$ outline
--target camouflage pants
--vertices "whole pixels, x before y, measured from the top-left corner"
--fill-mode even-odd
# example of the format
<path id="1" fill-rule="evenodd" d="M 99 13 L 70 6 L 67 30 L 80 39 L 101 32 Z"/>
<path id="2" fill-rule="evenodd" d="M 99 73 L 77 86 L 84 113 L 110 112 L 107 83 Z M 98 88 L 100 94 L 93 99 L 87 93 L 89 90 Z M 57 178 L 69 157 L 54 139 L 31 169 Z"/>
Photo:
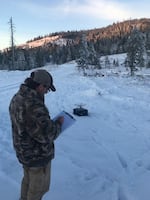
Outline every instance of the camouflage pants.
<path id="1" fill-rule="evenodd" d="M 43 167 L 23 167 L 24 171 L 24 176 L 22 180 L 21 191 L 21 200 L 41 200 L 43 195 L 49 190 L 50 182 L 50 178 L 51 164 L 50 162 L 47 166 Z"/>

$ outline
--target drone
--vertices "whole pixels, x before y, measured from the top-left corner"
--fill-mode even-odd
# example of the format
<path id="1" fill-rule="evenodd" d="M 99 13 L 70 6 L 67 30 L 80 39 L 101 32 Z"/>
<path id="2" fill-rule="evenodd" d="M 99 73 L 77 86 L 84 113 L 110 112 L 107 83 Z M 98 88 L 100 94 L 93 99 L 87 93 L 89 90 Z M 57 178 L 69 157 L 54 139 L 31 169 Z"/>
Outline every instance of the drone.
<path id="1" fill-rule="evenodd" d="M 79 106 L 73 109 L 73 113 L 74 115 L 83 116 L 88 116 L 88 110 L 82 107 L 85 105 L 81 104 L 76 106 Z"/>

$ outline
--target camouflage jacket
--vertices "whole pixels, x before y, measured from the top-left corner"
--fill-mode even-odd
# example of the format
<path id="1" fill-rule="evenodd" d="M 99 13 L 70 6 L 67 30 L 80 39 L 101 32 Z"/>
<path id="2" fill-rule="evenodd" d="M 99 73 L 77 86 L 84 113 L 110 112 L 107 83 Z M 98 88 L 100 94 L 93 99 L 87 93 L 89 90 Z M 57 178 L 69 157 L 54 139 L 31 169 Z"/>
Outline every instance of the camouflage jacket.
<path id="1" fill-rule="evenodd" d="M 60 133 L 61 126 L 57 121 L 55 122 L 51 120 L 49 114 L 48 110 L 45 105 L 42 97 L 34 90 L 27 87 L 26 85 L 22 84 L 18 92 L 14 96 L 11 101 L 9 106 L 9 110 L 12 127 L 13 143 L 16 153 L 18 160 L 24 165 L 30 167 L 43 166 L 47 164 L 50 160 L 54 158 L 54 141 Z"/>

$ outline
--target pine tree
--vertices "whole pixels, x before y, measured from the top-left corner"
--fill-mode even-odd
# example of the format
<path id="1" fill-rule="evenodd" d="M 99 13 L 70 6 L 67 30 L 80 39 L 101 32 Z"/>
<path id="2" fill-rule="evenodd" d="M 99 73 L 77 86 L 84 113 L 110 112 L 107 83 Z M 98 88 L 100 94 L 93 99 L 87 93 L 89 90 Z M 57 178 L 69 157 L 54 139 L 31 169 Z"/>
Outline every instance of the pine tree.
<path id="1" fill-rule="evenodd" d="M 84 75 L 87 75 L 86 70 L 87 72 L 87 70 L 92 72 L 93 74 L 94 69 L 101 69 L 100 62 L 96 52 L 94 48 L 93 42 L 88 44 L 86 37 L 85 33 L 84 35 L 83 33 L 80 46 L 80 52 L 79 50 L 80 57 L 75 61 L 77 62 L 79 71 L 82 70 Z"/>
<path id="2" fill-rule="evenodd" d="M 110 61 L 108 57 L 109 56 L 105 56 L 105 68 L 110 68 Z"/>
<path id="3" fill-rule="evenodd" d="M 131 76 L 134 75 L 134 71 L 139 67 L 141 68 L 145 66 L 145 60 L 144 58 L 146 50 L 145 45 L 145 35 L 137 29 L 135 27 L 132 32 L 130 37 L 128 39 L 127 52 L 127 56 L 126 63 L 129 68 L 130 68 Z"/>

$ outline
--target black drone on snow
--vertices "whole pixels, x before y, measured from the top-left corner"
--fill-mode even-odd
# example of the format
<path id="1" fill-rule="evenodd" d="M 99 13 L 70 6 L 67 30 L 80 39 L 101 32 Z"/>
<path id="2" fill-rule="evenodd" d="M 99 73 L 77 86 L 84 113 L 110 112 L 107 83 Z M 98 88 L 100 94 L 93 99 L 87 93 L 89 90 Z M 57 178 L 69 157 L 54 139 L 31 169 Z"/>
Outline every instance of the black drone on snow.
<path id="1" fill-rule="evenodd" d="M 88 110 L 82 107 L 85 105 L 77 105 L 79 106 L 73 109 L 73 113 L 74 115 L 83 116 L 88 116 Z"/>

